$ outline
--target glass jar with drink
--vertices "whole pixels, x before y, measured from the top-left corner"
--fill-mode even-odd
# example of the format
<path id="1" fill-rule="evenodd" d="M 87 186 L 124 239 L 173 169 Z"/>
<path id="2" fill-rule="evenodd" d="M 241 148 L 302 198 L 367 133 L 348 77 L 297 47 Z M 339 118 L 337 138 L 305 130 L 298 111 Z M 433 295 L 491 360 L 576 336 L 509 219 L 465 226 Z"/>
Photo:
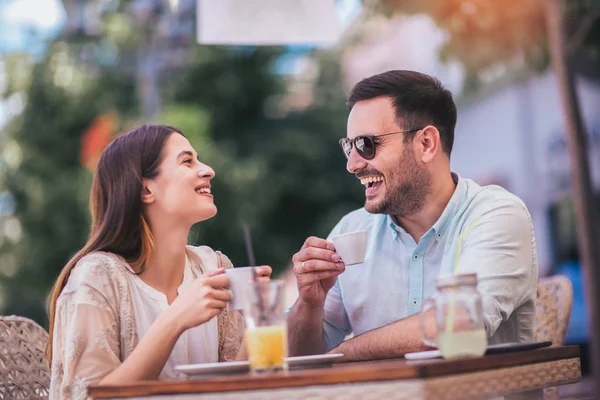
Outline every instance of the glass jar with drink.
<path id="1" fill-rule="evenodd" d="M 423 303 L 421 315 L 421 326 L 423 342 L 428 346 L 437 347 L 444 358 L 456 358 L 474 356 L 481 356 L 485 353 L 487 345 L 487 335 L 484 323 L 482 301 L 481 296 L 477 289 L 477 274 L 454 274 L 441 276 L 436 281 L 437 295 Z M 435 324 L 429 324 L 429 315 L 434 315 Z"/>
<path id="2" fill-rule="evenodd" d="M 247 345 L 251 372 L 256 374 L 287 370 L 286 358 L 288 354 L 287 339 L 287 329 L 284 305 L 284 282 L 279 280 L 261 281 L 250 281 L 246 287 L 245 294 L 244 316 L 246 324 L 245 340 Z"/>

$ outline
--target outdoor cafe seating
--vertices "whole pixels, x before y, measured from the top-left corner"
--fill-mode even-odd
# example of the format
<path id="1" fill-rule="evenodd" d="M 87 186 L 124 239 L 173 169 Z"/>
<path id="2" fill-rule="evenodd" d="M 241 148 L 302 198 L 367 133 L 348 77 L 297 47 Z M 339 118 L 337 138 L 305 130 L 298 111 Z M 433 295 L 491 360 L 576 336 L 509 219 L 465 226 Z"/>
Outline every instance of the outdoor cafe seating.
<path id="1" fill-rule="evenodd" d="M 253 376 L 249 374 L 213 376 L 176 381 L 150 381 L 120 386 L 91 386 L 87 395 L 95 399 L 123 398 L 180 399 L 223 399 L 308 398 L 312 399 L 355 398 L 367 399 L 398 398 L 448 399 L 493 398 L 497 396 L 513 396 L 505 398 L 558 398 L 558 385 L 576 383 L 582 379 L 579 346 L 563 346 L 572 304 L 572 288 L 568 279 L 560 275 L 539 279 L 536 307 L 536 341 L 552 341 L 552 347 L 511 353 L 491 355 L 469 359 L 449 360 L 434 359 L 414 361 L 399 359 L 344 363 L 336 363 L 326 368 L 307 368 L 266 376 Z M 31 399 L 47 399 L 50 376 L 44 353 L 48 335 L 40 325 L 26 318 L 14 316 L 2 316 L 0 320 L 0 398 Z"/>
<path id="2" fill-rule="evenodd" d="M 524 394 L 525 398 L 559 399 L 557 385 L 578 382 L 581 378 L 580 352 L 578 346 L 563 346 L 570 314 L 573 294 L 569 280 L 560 275 L 540 279 L 538 283 L 536 341 L 551 341 L 553 347 L 509 354 L 479 357 L 474 359 L 409 361 L 404 359 L 335 364 L 327 369 L 304 369 L 271 376 L 255 377 L 249 375 L 217 376 L 178 381 L 160 381 L 142 382 L 121 387 L 91 386 L 88 394 L 93 398 L 143 398 L 150 395 L 152 399 L 180 398 L 184 399 L 225 398 L 312 398 L 422 398 L 431 399 L 451 398 L 462 399 Z M 30 319 L 14 316 L 2 316 L 0 320 L 0 398 L 29 399 L 47 399 L 50 375 L 44 352 L 49 335 L 42 327 Z"/>

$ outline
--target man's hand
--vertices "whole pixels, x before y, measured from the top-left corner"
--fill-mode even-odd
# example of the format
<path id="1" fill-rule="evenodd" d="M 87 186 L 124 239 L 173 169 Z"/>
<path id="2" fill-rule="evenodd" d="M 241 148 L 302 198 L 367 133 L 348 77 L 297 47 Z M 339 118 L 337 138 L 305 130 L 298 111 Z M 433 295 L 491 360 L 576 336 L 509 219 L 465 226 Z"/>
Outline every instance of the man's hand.
<path id="1" fill-rule="evenodd" d="M 315 308 L 323 307 L 328 292 L 333 286 L 337 280 L 337 276 L 345 271 L 345 266 L 340 257 L 335 251 L 333 244 L 323 239 L 315 237 L 309 237 L 305 242 L 300 251 L 294 255 L 292 259 L 294 264 L 293 269 L 297 280 L 299 295 L 299 299 L 307 306 L 314 309 Z"/>

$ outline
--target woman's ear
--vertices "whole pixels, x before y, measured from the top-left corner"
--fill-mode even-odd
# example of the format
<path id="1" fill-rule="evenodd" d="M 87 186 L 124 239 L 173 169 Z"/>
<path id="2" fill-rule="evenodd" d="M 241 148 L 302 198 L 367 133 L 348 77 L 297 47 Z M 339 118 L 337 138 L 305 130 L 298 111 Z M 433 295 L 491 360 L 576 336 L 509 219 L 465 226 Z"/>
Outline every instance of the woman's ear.
<path id="1" fill-rule="evenodd" d="M 141 196 L 142 202 L 146 204 L 150 204 L 154 202 L 155 200 L 155 196 L 153 190 L 153 182 L 149 180 L 145 179 L 143 179 L 142 184 L 142 191 Z"/>

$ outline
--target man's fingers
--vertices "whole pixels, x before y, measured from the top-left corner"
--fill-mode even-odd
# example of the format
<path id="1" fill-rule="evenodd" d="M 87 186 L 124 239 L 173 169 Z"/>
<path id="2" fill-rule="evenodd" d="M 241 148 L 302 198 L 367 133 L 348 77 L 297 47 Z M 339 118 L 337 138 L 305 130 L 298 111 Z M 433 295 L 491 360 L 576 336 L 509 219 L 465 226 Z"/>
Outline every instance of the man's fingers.
<path id="1" fill-rule="evenodd" d="M 324 271 L 309 273 L 301 275 L 298 279 L 299 285 L 313 284 L 313 283 L 331 278 L 336 277 L 345 271 L 346 270 L 328 271 Z"/>
<path id="2" fill-rule="evenodd" d="M 317 272 L 313 275 L 315 276 L 317 280 L 322 280 L 334 277 L 339 275 L 345 271 L 345 269 L 341 269 L 343 270 L 331 271 Z"/>
<path id="3" fill-rule="evenodd" d="M 301 251 L 301 255 L 298 257 L 299 261 L 306 261 L 312 259 L 327 261 L 338 262 L 342 259 L 338 254 L 331 250 L 318 248 L 314 247 L 309 247 Z"/>
<path id="4" fill-rule="evenodd" d="M 307 238 L 303 246 L 302 245 L 302 249 L 304 249 L 308 247 L 313 247 L 325 249 L 328 249 L 332 251 L 336 249 L 335 248 L 332 243 L 324 239 L 312 236 L 308 238 Z"/>
<path id="5" fill-rule="evenodd" d="M 294 271 L 297 275 L 302 274 L 315 272 L 330 271 L 338 271 L 344 268 L 344 264 L 340 262 L 336 263 L 319 260 L 312 259 L 297 263 L 294 266 Z"/>

